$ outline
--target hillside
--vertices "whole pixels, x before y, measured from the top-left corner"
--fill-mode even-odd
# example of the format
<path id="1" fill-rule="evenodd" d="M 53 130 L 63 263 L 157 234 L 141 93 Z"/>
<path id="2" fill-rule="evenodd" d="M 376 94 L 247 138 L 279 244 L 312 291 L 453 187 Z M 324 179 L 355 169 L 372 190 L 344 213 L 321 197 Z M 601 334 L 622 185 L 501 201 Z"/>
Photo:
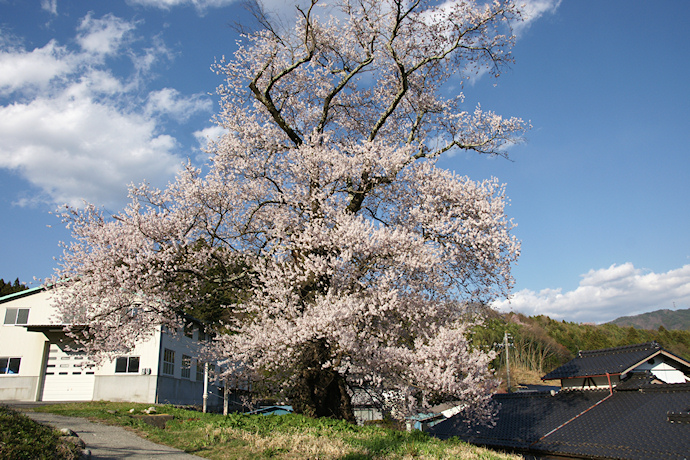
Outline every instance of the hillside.
<path id="1" fill-rule="evenodd" d="M 669 329 L 664 326 L 654 330 L 636 328 L 631 326 L 623 327 L 609 323 L 599 325 L 574 323 L 554 320 L 546 316 L 529 317 L 518 313 L 500 313 L 493 311 L 488 311 L 483 325 L 475 329 L 473 340 L 475 344 L 485 349 L 494 349 L 498 354 L 492 364 L 500 378 L 505 379 L 505 356 L 500 345 L 506 331 L 512 336 L 512 345 L 510 351 L 511 382 L 528 383 L 539 383 L 542 376 L 573 358 L 579 350 L 593 350 L 656 341 L 667 350 L 685 359 L 690 359 L 690 330 Z"/>
<path id="2" fill-rule="evenodd" d="M 690 309 L 671 310 L 667 309 L 662 309 L 651 312 L 638 315 L 621 317 L 614 320 L 609 323 L 622 327 L 627 327 L 631 326 L 640 329 L 657 329 L 662 326 L 666 329 L 681 330 L 690 331 Z"/>

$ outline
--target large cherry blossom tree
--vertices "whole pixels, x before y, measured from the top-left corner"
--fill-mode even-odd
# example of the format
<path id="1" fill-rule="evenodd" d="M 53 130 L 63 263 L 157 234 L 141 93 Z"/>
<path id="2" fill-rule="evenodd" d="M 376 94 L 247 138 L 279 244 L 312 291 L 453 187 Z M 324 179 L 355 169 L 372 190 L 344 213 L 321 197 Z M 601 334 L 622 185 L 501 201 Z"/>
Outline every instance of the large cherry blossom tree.
<path id="1" fill-rule="evenodd" d="M 227 361 L 228 374 L 251 376 L 284 391 L 296 410 L 313 416 L 332 416 L 352 420 L 351 391 L 359 387 L 397 401 L 401 413 L 438 401 L 457 400 L 471 413 L 483 413 L 495 383 L 488 368 L 489 354 L 472 347 L 470 329 L 475 321 L 462 310 L 463 302 L 486 302 L 509 293 L 512 283 L 510 269 L 520 250 L 505 210 L 504 188 L 495 179 L 477 182 L 437 167 L 438 156 L 449 150 L 471 150 L 482 154 L 506 156 L 506 145 L 518 141 L 527 126 L 521 119 L 503 117 L 478 107 L 465 110 L 459 89 L 468 75 L 488 70 L 496 76 L 510 59 L 510 24 L 521 15 L 511 0 L 478 5 L 471 1 L 336 0 L 322 7 L 319 0 L 300 6 L 294 27 L 280 28 L 259 10 L 260 31 L 246 34 L 233 58 L 218 62 L 215 69 L 225 77 L 217 121 L 226 134 L 210 146 L 211 160 L 205 171 L 189 165 L 167 189 L 159 190 L 143 185 L 131 189 L 132 202 L 123 212 L 108 218 L 93 206 L 65 211 L 75 239 L 65 252 L 59 276 L 65 281 L 59 304 L 71 321 L 89 326 L 79 333 L 88 351 L 97 355 L 128 348 L 162 324 L 175 328 L 186 313 L 207 315 L 223 332 L 215 347 Z"/>

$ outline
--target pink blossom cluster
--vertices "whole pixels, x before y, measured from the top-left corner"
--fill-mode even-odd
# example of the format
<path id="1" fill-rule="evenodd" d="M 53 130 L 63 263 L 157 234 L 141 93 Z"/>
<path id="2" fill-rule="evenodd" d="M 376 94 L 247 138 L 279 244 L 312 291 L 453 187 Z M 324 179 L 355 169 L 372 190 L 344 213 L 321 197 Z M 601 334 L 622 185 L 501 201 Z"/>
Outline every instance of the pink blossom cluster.
<path id="1" fill-rule="evenodd" d="M 216 64 L 217 71 L 225 75 L 217 121 L 225 130 L 225 136 L 210 145 L 211 161 L 207 174 L 190 165 L 163 191 L 143 185 L 131 188 L 131 206 L 109 219 L 92 206 L 64 211 L 75 238 L 63 257 L 60 277 L 75 282 L 60 298 L 61 313 L 73 323 L 88 325 L 84 333 L 90 353 L 102 354 L 128 348 L 161 325 L 177 326 L 188 306 L 208 298 L 208 283 L 220 289 L 242 281 L 243 292 L 224 308 L 232 311 L 214 350 L 227 361 L 227 373 L 259 375 L 289 387 L 294 382 L 296 363 L 305 343 L 324 342 L 330 351 L 321 368 L 337 370 L 351 385 L 398 396 L 403 414 L 437 401 L 449 399 L 485 415 L 487 397 L 496 386 L 488 366 L 492 355 L 471 346 L 471 331 L 476 319 L 463 314 L 462 302 L 486 302 L 508 294 L 513 282 L 510 269 L 519 254 L 519 244 L 511 232 L 514 225 L 505 214 L 505 188 L 494 179 L 477 182 L 438 167 L 435 162 L 444 151 L 460 149 L 505 156 L 507 144 L 517 142 L 528 125 L 518 118 L 507 119 L 477 107 L 470 112 L 462 111 L 462 94 L 446 100 L 448 85 L 460 86 L 467 72 L 487 67 L 496 74 L 510 58 L 507 23 L 520 15 L 510 0 L 481 6 L 466 0 L 435 6 L 435 2 L 392 0 L 340 0 L 320 10 L 320 0 L 312 0 L 309 8 L 298 8 L 299 18 L 294 28 L 283 31 L 259 14 L 264 30 L 245 36 L 233 58 Z"/>

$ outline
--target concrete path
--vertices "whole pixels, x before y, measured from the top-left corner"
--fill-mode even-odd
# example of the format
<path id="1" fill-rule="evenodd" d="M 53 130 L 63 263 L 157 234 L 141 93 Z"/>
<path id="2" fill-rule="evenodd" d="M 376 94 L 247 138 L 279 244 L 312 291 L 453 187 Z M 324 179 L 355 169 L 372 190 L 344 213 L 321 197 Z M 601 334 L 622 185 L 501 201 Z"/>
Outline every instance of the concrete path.
<path id="1" fill-rule="evenodd" d="M 57 429 L 68 428 L 74 431 L 86 444 L 86 450 L 90 450 L 92 459 L 130 459 L 141 460 L 146 459 L 197 460 L 201 457 L 194 456 L 173 448 L 153 443 L 138 436 L 120 427 L 100 424 L 82 418 L 62 416 L 48 413 L 34 412 L 22 407 L 14 407 L 37 422 L 50 425 Z"/>

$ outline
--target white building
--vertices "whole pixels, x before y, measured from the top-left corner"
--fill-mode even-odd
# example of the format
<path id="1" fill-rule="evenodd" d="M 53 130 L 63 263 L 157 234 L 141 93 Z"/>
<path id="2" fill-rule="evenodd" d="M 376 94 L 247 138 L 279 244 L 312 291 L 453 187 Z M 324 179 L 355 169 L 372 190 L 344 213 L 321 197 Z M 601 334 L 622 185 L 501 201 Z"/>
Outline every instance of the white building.
<path id="1" fill-rule="evenodd" d="M 665 350 L 656 342 L 645 343 L 598 350 L 580 351 L 575 358 L 544 376 L 541 380 L 560 380 L 562 390 L 604 389 L 616 386 L 634 374 L 647 372 L 659 383 L 667 384 L 690 383 L 690 362 L 683 359 Z"/>
<path id="2" fill-rule="evenodd" d="M 0 400 L 29 401 L 79 401 L 100 400 L 193 405 L 201 405 L 204 391 L 204 363 L 196 358 L 206 336 L 199 322 L 183 331 L 169 331 L 159 328 L 150 339 L 140 343 L 127 355 L 118 356 L 97 366 L 90 362 L 85 353 L 72 351 L 69 346 L 71 341 L 63 331 L 63 325 L 55 323 L 50 290 L 39 287 L 0 297 L 0 319 L 4 320 L 0 327 Z M 209 384 L 208 405 L 222 405 L 217 386 Z M 212 372 L 216 365 L 209 364 Z"/>

